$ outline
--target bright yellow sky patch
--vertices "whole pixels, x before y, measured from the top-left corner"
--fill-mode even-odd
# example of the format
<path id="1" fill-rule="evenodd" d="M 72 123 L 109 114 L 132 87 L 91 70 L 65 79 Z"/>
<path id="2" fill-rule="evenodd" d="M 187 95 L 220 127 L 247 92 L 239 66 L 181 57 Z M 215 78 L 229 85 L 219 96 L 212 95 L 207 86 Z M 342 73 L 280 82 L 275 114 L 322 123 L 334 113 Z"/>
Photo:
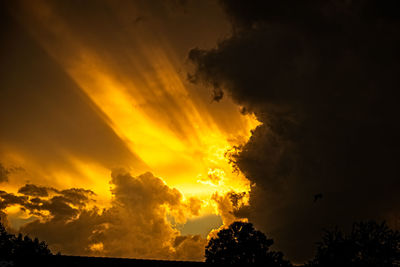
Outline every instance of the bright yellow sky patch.
<path id="1" fill-rule="evenodd" d="M 195 196 L 203 200 L 205 208 L 202 213 L 218 212 L 210 203 L 213 193 L 225 194 L 230 191 L 247 192 L 251 189 L 249 182 L 241 173 L 234 172 L 224 154 L 230 147 L 245 143 L 250 135 L 250 130 L 256 127 L 258 123 L 253 116 L 240 114 L 237 108 L 225 98 L 225 106 L 229 106 L 229 111 L 224 108 L 210 110 L 210 106 L 220 104 L 207 102 L 203 97 L 191 91 L 185 77 L 186 70 L 182 71 L 181 59 L 175 55 L 167 38 L 163 37 L 162 33 L 150 28 L 133 32 L 127 25 L 121 25 L 121 32 L 112 37 L 121 39 L 115 52 L 116 56 L 124 58 L 125 66 L 115 66 L 99 47 L 93 47 L 75 27 L 43 1 L 36 1 L 25 6 L 25 12 L 16 15 L 22 24 L 45 50 L 63 69 L 96 106 L 99 113 L 118 136 L 148 167 L 144 169 L 136 169 L 131 166 L 114 166 L 126 168 L 136 175 L 148 171 L 165 180 L 169 186 L 177 188 L 187 197 Z M 110 170 L 92 161 L 73 155 L 66 155 L 75 172 L 67 169 L 54 169 L 45 175 L 57 177 L 56 184 L 67 187 L 76 186 L 92 189 L 98 196 L 100 205 L 106 203 L 110 196 Z M 220 119 L 224 112 L 230 112 L 229 117 L 231 121 L 222 123 Z"/>

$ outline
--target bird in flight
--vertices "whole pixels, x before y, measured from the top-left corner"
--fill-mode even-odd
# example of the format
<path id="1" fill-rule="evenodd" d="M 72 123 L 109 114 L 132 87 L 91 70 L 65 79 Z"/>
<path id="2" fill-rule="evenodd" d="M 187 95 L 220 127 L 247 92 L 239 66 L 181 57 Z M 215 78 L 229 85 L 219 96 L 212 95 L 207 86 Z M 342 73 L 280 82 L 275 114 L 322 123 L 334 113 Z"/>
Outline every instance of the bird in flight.
<path id="1" fill-rule="evenodd" d="M 320 199 L 322 199 L 323 196 L 322 193 L 317 193 L 319 194 L 315 194 L 314 197 L 314 203 Z"/>

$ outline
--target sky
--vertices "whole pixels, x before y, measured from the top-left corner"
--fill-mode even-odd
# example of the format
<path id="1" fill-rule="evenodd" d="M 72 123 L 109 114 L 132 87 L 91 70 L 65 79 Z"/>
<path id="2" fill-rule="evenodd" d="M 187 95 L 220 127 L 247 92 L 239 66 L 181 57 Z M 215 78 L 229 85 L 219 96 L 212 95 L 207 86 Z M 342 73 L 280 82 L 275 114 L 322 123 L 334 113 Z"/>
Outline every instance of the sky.
<path id="1" fill-rule="evenodd" d="M 275 240 L 274 248 L 281 250 L 289 260 L 300 263 L 310 258 L 323 229 L 336 225 L 349 228 L 354 221 L 370 219 L 385 220 L 394 228 L 400 227 L 400 209 L 398 159 L 399 135 L 397 102 L 399 79 L 399 22 L 397 1 L 388 1 L 383 4 L 376 0 L 356 1 L 211 1 L 179 0 L 153 1 L 135 0 L 101 1 L 20 0 L 0 2 L 1 32 L 0 59 L 0 218 L 10 231 L 25 233 L 47 241 L 52 251 L 72 255 L 80 255 L 203 261 L 206 241 L 235 220 L 249 221 Z M 323 196 L 314 202 L 315 194 Z"/>
<path id="2" fill-rule="evenodd" d="M 206 238 L 210 231 L 233 221 L 231 195 L 250 192 L 250 182 L 239 172 L 235 172 L 224 153 L 234 146 L 244 144 L 250 136 L 250 131 L 259 124 L 254 116 L 241 114 L 238 106 L 228 99 L 216 104 L 208 88 L 192 84 L 187 78 L 188 69 L 187 54 L 194 46 L 212 47 L 217 40 L 228 34 L 229 26 L 221 9 L 216 2 L 197 2 L 183 3 L 171 1 L 149 3 L 145 1 L 18 1 L 11 3 L 2 3 L 1 92 L 1 172 L 2 208 L 10 227 L 34 235 L 48 242 L 51 248 L 67 254 L 103 255 L 146 258 L 202 260 Z M 121 234 L 132 247 L 115 246 L 121 239 Z M 59 230 L 62 224 L 70 225 L 71 229 Z M 111 221 L 111 216 L 117 216 L 120 222 Z M 65 195 L 66 190 L 72 190 L 74 195 Z M 72 235 L 77 236 L 72 240 L 67 239 Z"/>

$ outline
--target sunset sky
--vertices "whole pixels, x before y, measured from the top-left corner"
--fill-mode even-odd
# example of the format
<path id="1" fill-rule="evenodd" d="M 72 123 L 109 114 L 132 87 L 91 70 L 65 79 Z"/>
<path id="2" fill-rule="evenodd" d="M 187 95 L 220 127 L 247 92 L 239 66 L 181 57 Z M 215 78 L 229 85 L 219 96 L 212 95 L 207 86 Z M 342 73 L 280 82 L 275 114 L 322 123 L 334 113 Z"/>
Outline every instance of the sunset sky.
<path id="1" fill-rule="evenodd" d="M 1 186 L 2 191 L 15 194 L 26 184 L 48 188 L 42 201 L 48 201 L 58 193 L 49 189 L 63 190 L 71 188 L 81 188 L 94 192 L 87 198 L 94 199 L 78 205 L 65 201 L 61 203 L 76 209 L 73 219 L 95 206 L 100 209 L 112 207 L 117 198 L 116 183 L 110 174 L 121 173 L 143 177 L 143 186 L 150 186 L 146 192 L 135 192 L 142 189 L 133 186 L 127 194 L 150 194 L 143 196 L 144 207 L 136 207 L 122 216 L 127 223 L 135 225 L 135 214 L 152 208 L 147 198 L 156 198 L 170 191 L 180 196 L 172 204 L 166 199 L 155 199 L 154 213 L 147 218 L 162 220 L 164 231 L 170 231 L 163 239 L 159 252 L 150 251 L 152 244 L 144 244 L 149 252 L 141 252 L 139 246 L 115 251 L 102 242 L 88 242 L 85 247 L 74 247 L 63 239 L 53 241 L 54 237 L 44 238 L 54 247 L 65 253 L 80 254 L 97 253 L 101 255 L 153 258 L 185 258 L 202 260 L 205 240 L 198 241 L 201 249 L 193 255 L 167 255 L 167 250 L 174 250 L 173 241 L 181 235 L 198 235 L 204 240 L 210 231 L 234 220 L 234 216 L 229 214 L 230 203 L 224 203 L 232 192 L 249 193 L 251 183 L 239 172 L 235 172 L 224 154 L 233 147 L 243 144 L 248 140 L 251 130 L 259 124 L 253 115 L 241 115 L 240 107 L 228 99 L 215 103 L 208 88 L 191 84 L 187 78 L 190 65 L 187 59 L 187 52 L 195 46 L 212 47 L 216 41 L 229 33 L 229 26 L 221 9 L 216 2 L 196 2 L 183 4 L 178 1 L 52 1 L 18 1 L 2 9 L 4 38 L 2 48 L 1 162 L 5 178 Z M 10 227 L 16 229 L 36 220 L 48 221 L 58 207 L 37 209 L 27 204 L 15 203 L 4 208 Z M 140 175 L 146 173 L 167 187 L 151 189 L 151 181 Z M 32 191 L 29 199 L 40 196 Z M 158 233 L 149 233 L 148 238 L 154 238 Z M 33 233 L 42 235 L 35 227 Z M 69 215 L 62 220 L 72 220 Z"/>
<path id="2" fill-rule="evenodd" d="M 239 1 L 156 0 L 90 0 L 86 1 L 40 0 L 0 1 L 1 33 L 0 70 L 0 218 L 10 231 L 26 233 L 46 241 L 52 250 L 62 254 L 203 261 L 206 242 L 218 229 L 238 220 L 249 221 L 275 240 L 276 247 L 295 262 L 302 262 L 310 257 L 323 228 L 334 225 L 350 226 L 353 221 L 368 219 L 386 219 L 392 227 L 400 227 L 400 209 L 398 159 L 397 93 L 399 82 L 399 20 L 391 5 L 381 5 L 376 1 L 314 1 L 314 5 L 287 1 L 288 6 L 269 1 L 255 1 L 249 5 Z M 314 194 L 322 194 L 321 201 L 313 202 Z"/>

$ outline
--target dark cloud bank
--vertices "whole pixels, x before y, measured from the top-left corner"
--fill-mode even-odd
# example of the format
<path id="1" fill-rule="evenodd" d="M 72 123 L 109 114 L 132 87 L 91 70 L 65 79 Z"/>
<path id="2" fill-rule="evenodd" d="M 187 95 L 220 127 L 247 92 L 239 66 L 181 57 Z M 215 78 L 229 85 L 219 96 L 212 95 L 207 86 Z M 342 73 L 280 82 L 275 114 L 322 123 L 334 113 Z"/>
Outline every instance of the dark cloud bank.
<path id="1" fill-rule="evenodd" d="M 253 112 L 263 124 L 255 129 L 248 143 L 231 155 L 237 166 L 256 185 L 251 193 L 251 208 L 240 210 L 240 214 L 248 216 L 255 226 L 271 235 L 276 241 L 277 246 L 291 259 L 297 262 L 305 261 L 313 254 L 314 244 L 320 237 L 322 229 L 333 225 L 348 226 L 354 221 L 365 219 L 387 219 L 394 227 L 398 226 L 400 207 L 398 96 L 400 73 L 400 10 L 398 1 L 343 1 L 339 0 L 289 1 L 251 1 L 227 0 L 221 2 L 230 18 L 233 26 L 232 35 L 210 50 L 194 49 L 190 51 L 189 58 L 197 67 L 190 77 L 194 82 L 203 82 L 212 86 L 219 97 L 223 91 L 243 107 L 243 112 Z M 324 196 L 314 203 L 314 195 L 320 193 Z"/>

